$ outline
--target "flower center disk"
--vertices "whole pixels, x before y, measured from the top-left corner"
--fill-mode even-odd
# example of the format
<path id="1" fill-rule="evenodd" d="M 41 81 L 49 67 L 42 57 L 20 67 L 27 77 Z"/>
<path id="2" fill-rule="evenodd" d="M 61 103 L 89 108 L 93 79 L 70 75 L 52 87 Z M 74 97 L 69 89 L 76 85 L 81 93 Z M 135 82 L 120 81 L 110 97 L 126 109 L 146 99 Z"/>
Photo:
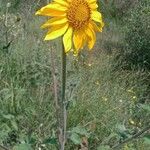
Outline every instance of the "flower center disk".
<path id="1" fill-rule="evenodd" d="M 70 25 L 75 29 L 80 29 L 85 26 L 88 21 L 89 21 L 90 17 L 90 8 L 88 4 L 85 0 L 73 0 L 70 4 L 70 6 L 67 12 L 67 17 Z"/>

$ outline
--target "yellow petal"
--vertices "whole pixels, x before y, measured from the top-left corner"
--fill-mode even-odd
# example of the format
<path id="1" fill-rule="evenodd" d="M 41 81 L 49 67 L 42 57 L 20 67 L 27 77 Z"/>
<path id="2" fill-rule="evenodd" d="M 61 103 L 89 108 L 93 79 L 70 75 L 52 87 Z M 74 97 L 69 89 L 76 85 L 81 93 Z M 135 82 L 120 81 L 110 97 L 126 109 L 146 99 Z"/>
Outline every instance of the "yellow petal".
<path id="1" fill-rule="evenodd" d="M 60 5 L 58 4 L 52 3 L 47 5 L 46 6 L 41 8 L 41 9 L 36 12 L 36 15 L 53 16 L 63 16 L 67 13 L 64 12 L 68 9 L 67 8 Z"/>
<path id="2" fill-rule="evenodd" d="M 42 8 L 40 9 L 49 9 L 61 11 L 66 11 L 67 9 L 67 7 L 60 5 L 56 3 L 51 3 Z"/>
<path id="3" fill-rule="evenodd" d="M 105 24 L 103 21 L 100 23 L 100 27 L 103 28 Z"/>
<path id="4" fill-rule="evenodd" d="M 88 0 L 89 3 L 96 3 L 96 0 Z"/>
<path id="5" fill-rule="evenodd" d="M 50 11 L 47 9 L 43 10 L 40 10 L 36 12 L 36 15 L 51 16 L 64 16 L 67 14 L 64 12 L 53 10 Z"/>
<path id="6" fill-rule="evenodd" d="M 95 3 L 93 3 L 89 5 L 91 9 L 97 9 L 98 7 L 99 6 Z"/>
<path id="7" fill-rule="evenodd" d="M 60 4 L 64 6 L 68 6 L 68 3 L 66 1 L 62 0 L 54 0 L 54 2 L 58 2 L 56 3 Z"/>
<path id="8" fill-rule="evenodd" d="M 94 45 L 96 40 L 96 36 L 95 33 L 91 27 L 90 26 L 86 28 L 85 31 L 87 35 L 87 40 L 89 49 L 92 49 Z"/>
<path id="9" fill-rule="evenodd" d="M 103 26 L 99 26 L 101 27 L 97 26 L 97 24 L 95 24 L 92 20 L 90 23 L 90 26 L 93 26 L 91 27 L 95 30 L 93 31 L 102 32 L 102 30 Z"/>
<path id="10" fill-rule="evenodd" d="M 44 40 L 51 40 L 61 36 L 65 33 L 68 28 L 68 24 L 63 25 L 50 28 L 52 29 L 47 33 L 47 34 Z"/>
<path id="11" fill-rule="evenodd" d="M 96 11 L 92 11 L 91 16 L 92 19 L 97 22 L 102 23 L 102 16 L 100 12 Z"/>
<path id="12" fill-rule="evenodd" d="M 76 50 L 78 50 L 83 47 L 83 46 L 84 32 L 79 30 L 80 31 L 75 31 L 73 36 L 73 40 L 74 44 Z"/>
<path id="13" fill-rule="evenodd" d="M 72 47 L 72 35 L 73 31 L 72 27 L 69 27 L 66 33 L 64 34 L 63 39 L 64 46 L 66 54 L 68 52 L 68 50 L 69 52 Z"/>
<path id="14" fill-rule="evenodd" d="M 66 24 L 68 20 L 66 19 L 68 18 L 60 17 L 55 18 L 57 17 L 50 19 L 46 22 L 46 23 L 41 26 L 41 28 L 45 28 L 50 26 L 64 24 L 65 22 Z"/>

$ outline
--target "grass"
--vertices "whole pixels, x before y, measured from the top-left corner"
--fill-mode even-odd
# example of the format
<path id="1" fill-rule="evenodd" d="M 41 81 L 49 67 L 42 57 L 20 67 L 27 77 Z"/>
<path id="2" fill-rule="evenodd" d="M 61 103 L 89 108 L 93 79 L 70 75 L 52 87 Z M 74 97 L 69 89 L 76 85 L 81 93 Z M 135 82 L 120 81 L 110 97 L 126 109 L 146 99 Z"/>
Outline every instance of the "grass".
<path id="1" fill-rule="evenodd" d="M 123 70 L 115 67 L 114 59 L 118 50 L 118 46 L 122 41 L 122 37 L 116 24 L 112 22 L 112 27 L 107 27 L 99 37 L 97 43 L 93 52 L 84 51 L 78 58 L 68 55 L 67 58 L 67 97 L 70 102 L 68 109 L 68 129 L 70 132 L 76 127 L 81 127 L 85 129 L 88 134 L 79 134 L 83 143 L 83 138 L 88 138 L 88 148 L 91 150 L 97 150 L 100 145 L 108 145 L 113 146 L 116 142 L 125 138 L 122 133 L 126 136 L 130 136 L 135 132 L 146 126 L 148 122 L 149 114 L 146 110 L 141 109 L 140 104 L 148 101 L 148 84 L 147 84 L 149 72 L 144 72 L 140 70 Z M 3 49 L 5 38 L 5 33 L 0 42 L 0 109 L 0 142 L 7 147 L 17 149 L 15 146 L 25 143 L 31 145 L 35 150 L 39 148 L 46 150 L 50 149 L 52 150 L 56 149 L 55 143 L 56 133 L 56 124 L 55 111 L 53 97 L 53 90 L 51 72 L 51 63 L 50 50 L 53 45 L 58 45 L 55 47 L 57 57 L 55 59 L 58 71 L 57 75 L 59 79 L 60 65 L 60 52 L 58 48 L 56 49 L 59 45 L 58 42 L 42 42 L 44 32 L 38 28 L 43 21 L 37 17 L 30 16 L 30 20 L 22 16 L 21 21 L 17 23 L 11 32 L 9 32 L 9 40 L 13 39 L 13 41 L 7 52 Z M 144 144 L 143 138 L 129 142 L 122 147 L 122 150 L 149 150 L 148 144 Z M 68 140 L 66 150 L 78 149 L 79 145 L 75 145 L 74 141 Z M 10 19 L 12 14 L 8 14 Z M 5 30 L 1 30 L 2 34 Z"/>

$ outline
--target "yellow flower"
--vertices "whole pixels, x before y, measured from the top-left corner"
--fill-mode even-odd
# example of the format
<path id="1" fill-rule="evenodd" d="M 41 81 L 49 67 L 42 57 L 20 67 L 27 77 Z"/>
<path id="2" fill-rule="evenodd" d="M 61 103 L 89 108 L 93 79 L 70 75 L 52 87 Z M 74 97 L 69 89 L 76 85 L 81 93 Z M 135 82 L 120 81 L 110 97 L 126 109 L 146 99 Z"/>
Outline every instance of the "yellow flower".
<path id="1" fill-rule="evenodd" d="M 100 12 L 97 11 L 98 6 L 97 4 L 97 0 L 53 0 L 53 2 L 47 5 L 36 12 L 36 15 L 50 16 L 51 17 L 46 23 L 42 25 L 42 28 L 49 28 L 49 30 L 45 38 L 45 40 L 52 40 L 61 36 L 63 36 L 63 42 L 65 50 L 66 53 L 70 51 L 73 47 L 74 53 L 78 54 L 79 50 L 83 48 L 85 44 L 87 44 L 89 49 L 92 49 L 95 43 L 96 39 L 95 31 L 96 32 L 102 32 L 102 27 L 103 29 L 104 24 L 102 20 L 102 16 Z"/>
<path id="2" fill-rule="evenodd" d="M 95 82 L 96 85 L 100 85 L 100 82 L 98 81 Z"/>
<path id="3" fill-rule="evenodd" d="M 133 125 L 136 123 L 131 119 L 129 119 L 129 123 Z"/>
<path id="4" fill-rule="evenodd" d="M 135 99 L 138 97 L 134 96 L 131 98 Z"/>

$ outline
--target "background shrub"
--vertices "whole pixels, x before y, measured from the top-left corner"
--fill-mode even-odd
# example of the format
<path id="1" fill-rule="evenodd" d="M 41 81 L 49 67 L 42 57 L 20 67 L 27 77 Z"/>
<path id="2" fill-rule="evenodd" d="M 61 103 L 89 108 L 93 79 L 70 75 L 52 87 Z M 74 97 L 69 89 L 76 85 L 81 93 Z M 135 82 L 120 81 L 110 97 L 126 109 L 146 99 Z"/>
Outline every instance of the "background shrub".
<path id="1" fill-rule="evenodd" d="M 138 6 L 131 11 L 129 13 L 129 17 L 127 17 L 124 21 L 124 23 L 126 23 L 125 27 L 123 28 L 124 30 L 125 41 L 124 42 L 124 49 L 122 50 L 121 51 L 119 55 L 118 55 L 121 60 L 120 61 L 124 68 L 129 69 L 133 68 L 137 68 L 150 69 L 150 39 L 149 41 L 150 33 L 150 28 L 149 24 L 150 20 L 150 3 L 147 1 L 149 0 L 143 0 L 145 1 L 140 1 Z"/>

